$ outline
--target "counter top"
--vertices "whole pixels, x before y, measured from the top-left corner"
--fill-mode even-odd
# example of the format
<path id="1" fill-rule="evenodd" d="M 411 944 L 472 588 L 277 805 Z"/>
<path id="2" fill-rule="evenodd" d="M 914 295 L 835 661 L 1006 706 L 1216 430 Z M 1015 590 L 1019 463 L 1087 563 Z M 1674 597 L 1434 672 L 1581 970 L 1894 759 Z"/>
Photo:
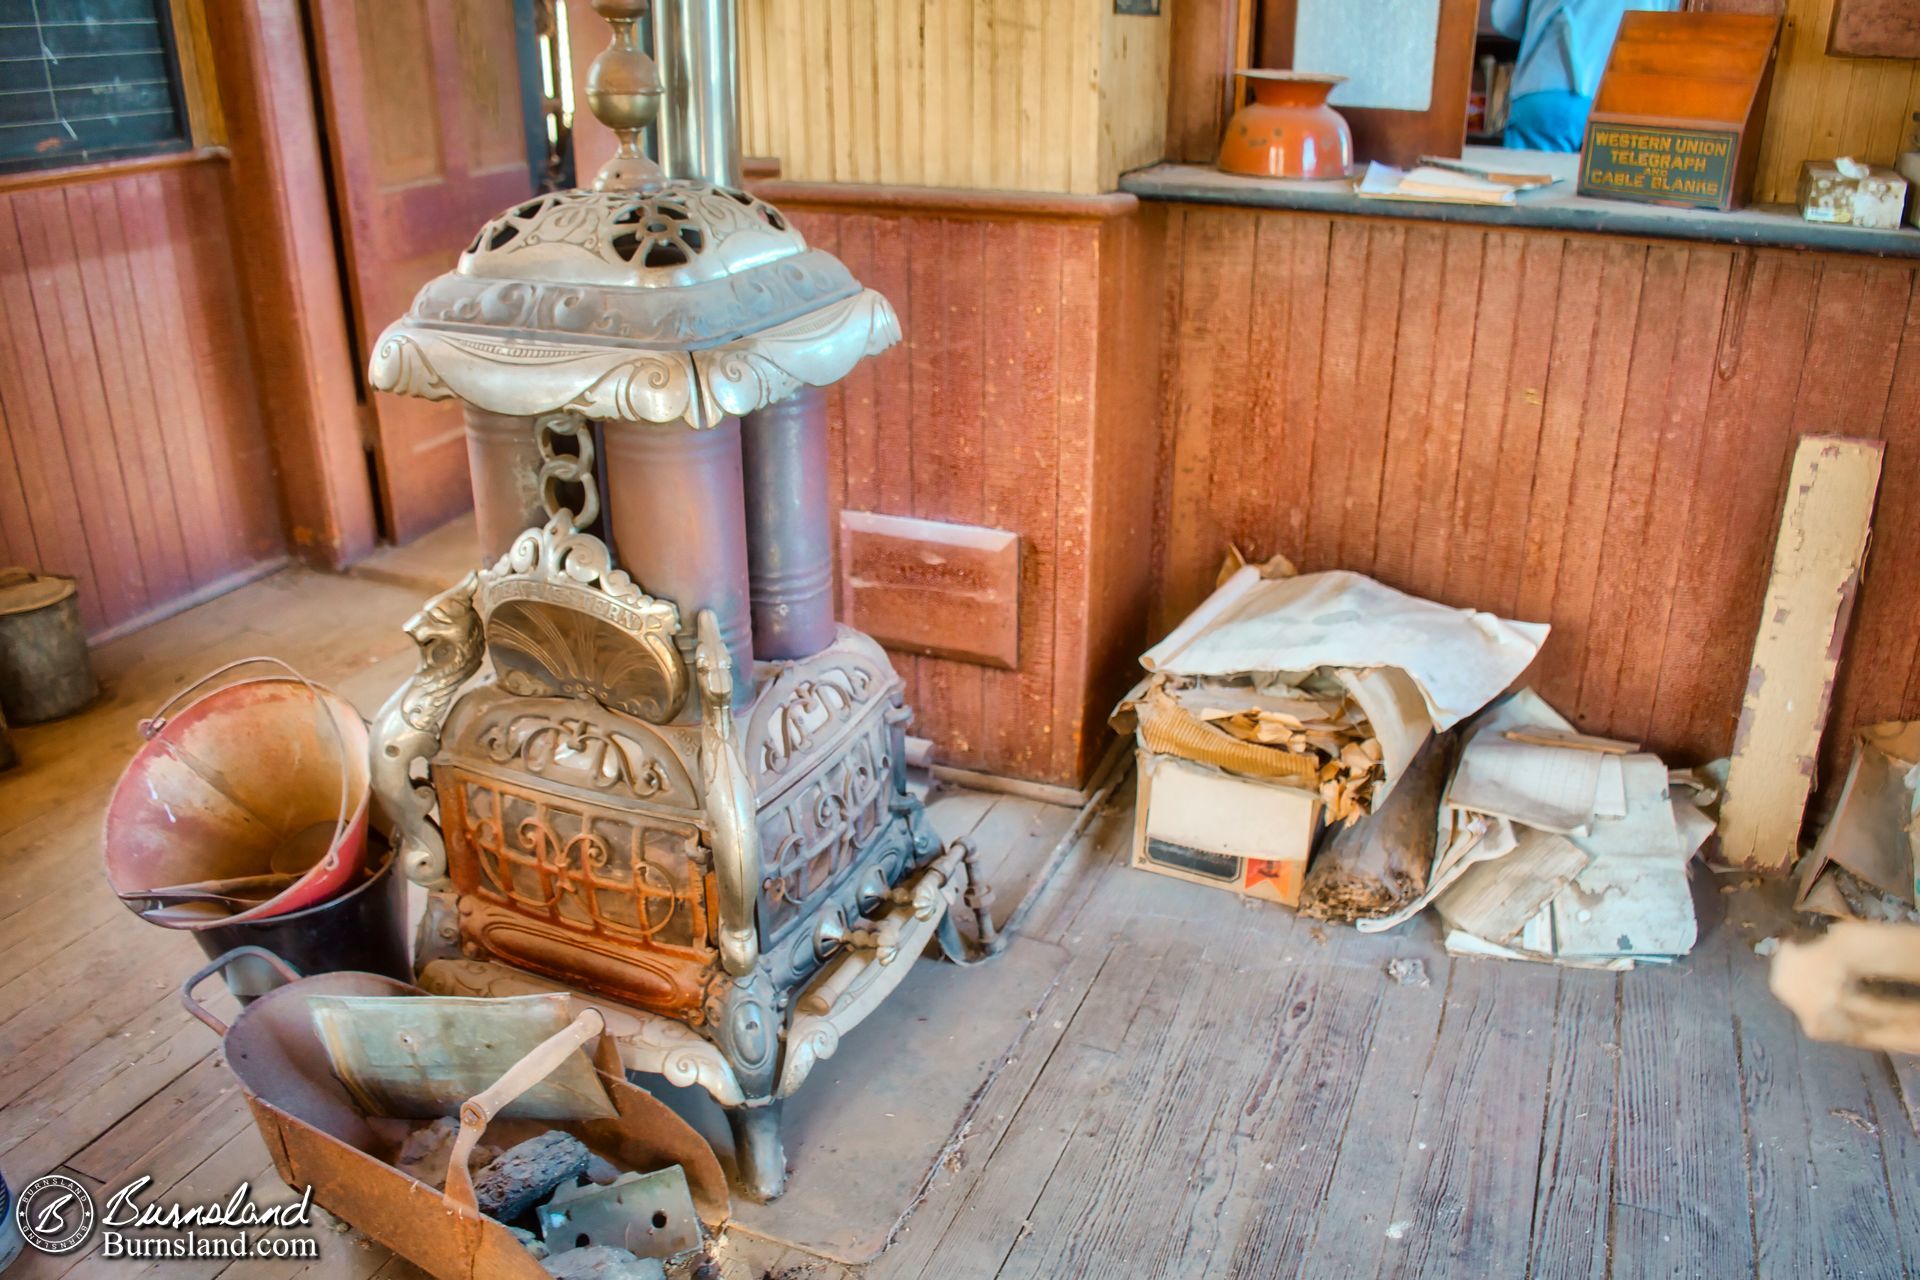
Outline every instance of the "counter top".
<path id="1" fill-rule="evenodd" d="M 1433 221 L 1703 241 L 1724 244 L 1802 248 L 1920 259 L 1920 230 L 1908 227 L 1889 232 L 1806 222 L 1792 205 L 1759 205 L 1724 213 L 1590 198 L 1574 194 L 1578 155 L 1467 147 L 1466 161 L 1557 174 L 1554 185 L 1522 193 L 1514 206 L 1482 205 L 1358 197 L 1352 180 L 1294 181 L 1240 177 L 1201 165 L 1161 164 L 1123 175 L 1120 188 L 1145 200 L 1175 201 Z"/>

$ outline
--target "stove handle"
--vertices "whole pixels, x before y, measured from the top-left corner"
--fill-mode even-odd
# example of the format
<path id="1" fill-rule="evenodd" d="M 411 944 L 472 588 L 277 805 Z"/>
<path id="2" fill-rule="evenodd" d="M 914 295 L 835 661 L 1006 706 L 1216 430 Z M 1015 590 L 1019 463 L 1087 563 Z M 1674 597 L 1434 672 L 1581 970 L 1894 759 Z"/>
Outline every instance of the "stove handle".
<path id="1" fill-rule="evenodd" d="M 700 754 L 704 805 L 711 832 L 714 871 L 718 892 L 718 940 L 722 963 L 729 974 L 742 978 L 754 972 L 760 957 L 756 912 L 762 876 L 762 861 L 754 797 L 735 737 L 732 664 L 713 611 L 704 609 L 698 614 L 695 665 L 702 706 Z"/>

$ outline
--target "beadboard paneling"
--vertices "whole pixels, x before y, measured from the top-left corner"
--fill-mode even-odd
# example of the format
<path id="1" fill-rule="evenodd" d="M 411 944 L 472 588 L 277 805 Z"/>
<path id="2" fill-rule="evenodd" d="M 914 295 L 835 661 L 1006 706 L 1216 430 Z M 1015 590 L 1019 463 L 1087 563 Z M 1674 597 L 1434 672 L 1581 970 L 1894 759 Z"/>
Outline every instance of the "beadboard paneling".
<path id="1" fill-rule="evenodd" d="M 1049 783 L 1083 784 L 1107 741 L 1105 716 L 1128 682 L 1145 637 L 1157 426 L 1161 211 L 1118 200 L 1087 216 L 885 209 L 868 212 L 842 203 L 809 205 L 788 190 L 769 193 L 815 246 L 837 254 L 863 282 L 889 297 L 899 314 L 906 340 L 827 391 L 832 422 L 831 494 L 837 528 L 840 508 L 1005 529 L 1020 537 L 1018 666 L 1010 671 L 911 653 L 892 653 L 917 716 L 912 732 L 930 737 L 941 762 Z"/>
<path id="2" fill-rule="evenodd" d="M 1794 202 L 1801 162 L 1847 155 L 1880 164 L 1890 164 L 1904 144 L 1912 113 L 1920 110 L 1920 62 L 1900 59 L 1830 57 L 1825 53 L 1834 0 L 1786 0 L 1786 20 L 1762 145 L 1755 200 Z"/>
<path id="3" fill-rule="evenodd" d="M 173 165 L 0 194 L 0 309 L 7 319 L 0 337 L 0 562 L 78 577 L 82 614 L 90 634 L 120 629 L 235 580 L 284 553 L 271 459 L 259 419 L 247 340 L 228 247 L 222 160 L 191 160 Z"/>
<path id="4" fill-rule="evenodd" d="M 1729 750 L 1795 439 L 1819 431 L 1882 438 L 1888 445 L 1874 534 L 1828 737 L 1830 777 L 1848 725 L 1920 712 L 1920 320 L 1913 268 L 1872 259 L 1176 205 L 1169 228 L 1168 473 L 1153 631 L 1161 634 L 1206 595 L 1229 542 L 1254 559 L 1285 553 L 1303 570 L 1355 569 L 1417 594 L 1554 625 L 1530 683 L 1585 730 L 1641 740 L 1679 760 L 1708 760 Z"/>
<path id="5" fill-rule="evenodd" d="M 745 154 L 779 158 L 783 178 L 807 181 L 1081 193 L 1112 191 L 1119 173 L 1163 157 L 1171 4 L 1157 18 L 1114 14 L 1111 0 L 739 0 L 742 141 Z"/>

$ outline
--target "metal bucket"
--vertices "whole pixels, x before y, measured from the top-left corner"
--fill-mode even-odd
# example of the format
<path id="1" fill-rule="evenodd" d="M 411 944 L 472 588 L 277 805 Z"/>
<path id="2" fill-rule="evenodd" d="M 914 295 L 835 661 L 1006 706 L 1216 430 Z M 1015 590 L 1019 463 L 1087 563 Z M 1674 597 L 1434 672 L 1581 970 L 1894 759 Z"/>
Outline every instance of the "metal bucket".
<path id="1" fill-rule="evenodd" d="M 406 926 L 406 878 L 398 870 L 398 857 L 380 841 L 380 849 L 367 861 L 374 869 L 337 897 L 300 911 L 254 920 L 229 920 L 195 931 L 195 940 L 211 961 L 242 948 L 258 948 L 274 953 L 305 974 L 347 971 L 371 973 L 409 983 L 412 977 Z M 282 983 L 269 967 L 247 955 L 229 964 L 223 972 L 228 987 L 243 1005 Z"/>
<path id="2" fill-rule="evenodd" d="M 349 703 L 300 676 L 245 679 L 213 690 L 168 720 L 172 704 L 240 666 L 278 660 L 252 658 L 217 669 L 174 698 L 140 728 L 148 740 L 120 777 L 107 809 L 103 841 L 107 879 L 141 917 L 167 927 L 203 930 L 295 912 L 327 901 L 354 883 L 366 860 L 369 790 L 367 727 Z"/>
<path id="3" fill-rule="evenodd" d="M 4 1176 L 0 1176 L 0 1271 L 4 1271 L 23 1249 L 24 1241 L 18 1229 L 10 1193 Z"/>
<path id="4" fill-rule="evenodd" d="M 99 688 L 91 669 L 86 638 L 79 616 L 76 581 L 69 577 L 37 576 L 21 568 L 0 568 L 0 716 L 18 726 L 56 719 L 79 711 L 97 696 Z"/>

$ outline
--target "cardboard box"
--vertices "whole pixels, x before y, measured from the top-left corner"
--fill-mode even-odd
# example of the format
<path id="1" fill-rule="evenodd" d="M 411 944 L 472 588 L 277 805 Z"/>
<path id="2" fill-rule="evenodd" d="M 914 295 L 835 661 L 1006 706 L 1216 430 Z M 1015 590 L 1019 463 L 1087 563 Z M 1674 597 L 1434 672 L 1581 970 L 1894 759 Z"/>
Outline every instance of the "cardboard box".
<path id="1" fill-rule="evenodd" d="M 1298 905 L 1310 853 L 1322 821 L 1323 805 L 1316 791 L 1248 778 L 1139 747 L 1136 751 L 1138 792 L 1133 867 L 1291 906 Z"/>
<path id="2" fill-rule="evenodd" d="M 1885 167 L 1837 161 L 1805 161 L 1803 165 L 1797 191 L 1798 203 L 1804 221 L 1845 224 L 1871 229 L 1892 230 L 1900 227 L 1907 194 L 1907 179 L 1894 170 Z"/>

